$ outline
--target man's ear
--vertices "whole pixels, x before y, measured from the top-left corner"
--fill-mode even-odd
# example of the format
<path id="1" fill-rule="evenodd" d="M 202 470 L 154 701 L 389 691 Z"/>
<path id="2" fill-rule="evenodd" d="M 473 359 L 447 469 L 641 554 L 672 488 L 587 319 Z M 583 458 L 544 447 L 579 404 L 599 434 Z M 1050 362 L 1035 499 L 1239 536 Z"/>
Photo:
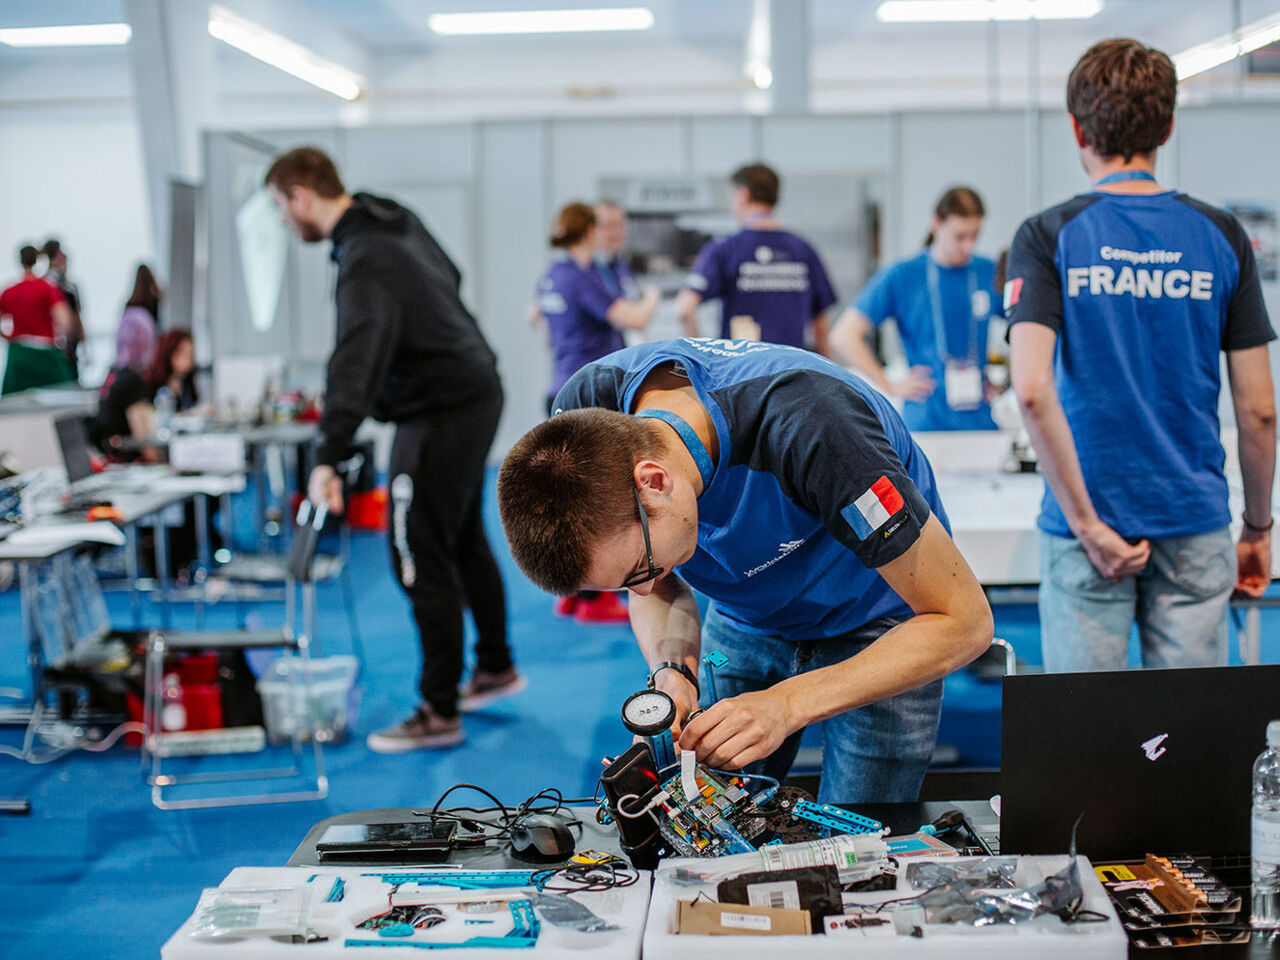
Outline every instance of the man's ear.
<path id="1" fill-rule="evenodd" d="M 673 478 L 668 469 L 662 464 L 652 460 L 642 460 L 635 465 L 633 472 L 634 479 L 639 489 L 643 490 L 647 489 L 654 494 L 667 495 L 671 494 Z"/>
<path id="2" fill-rule="evenodd" d="M 1074 137 L 1078 147 L 1082 149 L 1086 146 L 1086 138 L 1083 130 L 1078 120 L 1074 115 L 1070 115 L 1070 121 Z"/>
<path id="3" fill-rule="evenodd" d="M 1171 117 L 1169 127 L 1160 142 L 1160 146 L 1164 146 L 1171 137 L 1174 129 L 1174 119 Z"/>

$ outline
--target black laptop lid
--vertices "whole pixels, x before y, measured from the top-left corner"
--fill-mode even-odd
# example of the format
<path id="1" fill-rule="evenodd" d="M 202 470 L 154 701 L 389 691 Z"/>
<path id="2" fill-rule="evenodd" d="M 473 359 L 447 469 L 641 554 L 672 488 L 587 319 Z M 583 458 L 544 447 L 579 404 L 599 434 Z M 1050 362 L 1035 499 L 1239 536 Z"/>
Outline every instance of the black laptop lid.
<path id="1" fill-rule="evenodd" d="M 79 415 L 60 417 L 54 422 L 57 436 L 69 484 L 89 477 L 93 472 L 90 460 L 88 433 L 84 418 Z"/>
<path id="2" fill-rule="evenodd" d="M 1001 849 L 1003 853 L 1058 854 L 1067 852 L 1072 824 L 1081 813 L 1077 849 L 1095 862 L 1181 853 L 1242 854 L 1250 850 L 1251 764 L 1264 747 L 1267 722 L 1280 718 L 1280 665 L 1141 670 L 1009 676 L 1004 679 L 1002 716 Z"/>

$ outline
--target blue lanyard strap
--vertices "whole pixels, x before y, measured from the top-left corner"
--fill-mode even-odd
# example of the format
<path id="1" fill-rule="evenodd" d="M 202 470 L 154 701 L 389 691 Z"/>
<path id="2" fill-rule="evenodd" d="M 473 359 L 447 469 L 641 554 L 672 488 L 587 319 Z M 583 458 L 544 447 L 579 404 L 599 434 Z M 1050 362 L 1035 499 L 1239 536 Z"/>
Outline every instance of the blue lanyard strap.
<path id="1" fill-rule="evenodd" d="M 927 267 L 927 282 L 940 362 L 945 365 L 947 360 L 952 358 L 947 346 L 947 342 L 941 292 L 940 271 L 931 254 L 926 253 Z M 975 365 L 978 361 L 978 319 L 974 314 L 973 304 L 978 285 L 976 272 L 971 261 L 967 267 L 969 327 L 965 359 Z"/>
<path id="2" fill-rule="evenodd" d="M 1150 172 L 1143 170 L 1120 170 L 1103 177 L 1093 183 L 1094 188 L 1106 184 L 1133 181 L 1143 181 L 1156 182 L 1156 177 Z"/>
<path id="3" fill-rule="evenodd" d="M 678 415 L 670 411 L 661 409 L 647 409 L 635 412 L 634 417 L 658 419 L 670 425 L 678 434 L 690 453 L 701 476 L 704 491 L 709 487 L 715 467 L 707 450 L 690 424 Z"/>
<path id="4" fill-rule="evenodd" d="M 622 296 L 623 293 L 619 279 L 616 275 L 614 269 L 611 264 L 598 260 L 594 260 L 593 265 L 596 272 L 600 277 L 608 291 L 615 296 Z"/>

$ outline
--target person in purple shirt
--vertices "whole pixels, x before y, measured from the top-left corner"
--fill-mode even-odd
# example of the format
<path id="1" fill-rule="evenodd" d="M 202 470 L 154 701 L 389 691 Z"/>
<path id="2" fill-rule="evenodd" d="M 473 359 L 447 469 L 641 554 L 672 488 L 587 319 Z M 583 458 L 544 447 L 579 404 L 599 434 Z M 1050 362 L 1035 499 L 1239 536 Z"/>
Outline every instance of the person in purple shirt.
<path id="1" fill-rule="evenodd" d="M 642 295 L 640 289 L 623 254 L 627 241 L 626 213 L 619 203 L 611 200 L 600 200 L 593 206 L 596 218 L 596 242 L 595 269 L 611 293 L 622 296 L 631 301 L 638 301 Z"/>
<path id="2" fill-rule="evenodd" d="M 539 281 L 537 295 L 538 309 L 547 322 L 553 355 L 553 374 L 547 397 L 548 411 L 550 402 L 567 380 L 583 366 L 624 346 L 622 331 L 626 329 L 642 330 L 648 325 L 659 300 L 659 291 L 651 287 L 644 290 L 637 301 L 629 300 L 621 291 L 611 292 L 596 267 L 597 238 L 596 215 L 592 207 L 575 201 L 561 209 L 550 244 L 561 251 Z"/>
<path id="3" fill-rule="evenodd" d="M 829 357 L 827 312 L 837 299 L 821 259 L 807 240 L 782 229 L 773 217 L 781 183 L 777 173 L 760 162 L 738 169 L 732 176 L 731 211 L 743 229 L 734 234 L 712 240 L 702 249 L 676 301 L 676 311 L 686 336 L 697 337 L 696 308 L 705 300 L 720 299 L 722 306 L 720 338 L 764 341 L 805 348 L 808 332 L 812 328 L 812 348 Z"/>

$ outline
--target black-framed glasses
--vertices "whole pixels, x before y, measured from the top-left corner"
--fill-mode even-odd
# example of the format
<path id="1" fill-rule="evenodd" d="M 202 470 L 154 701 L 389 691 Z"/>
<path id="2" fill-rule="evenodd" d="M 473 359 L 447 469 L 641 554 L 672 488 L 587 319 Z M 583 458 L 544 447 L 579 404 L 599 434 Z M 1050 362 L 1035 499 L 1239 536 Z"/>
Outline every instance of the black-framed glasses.
<path id="1" fill-rule="evenodd" d="M 644 541 L 647 559 L 647 571 L 630 576 L 621 584 L 621 588 L 625 589 L 634 587 L 656 579 L 666 571 L 663 567 L 654 567 L 647 514 L 643 506 L 638 488 L 632 488 L 635 496 L 639 519 Z"/>

